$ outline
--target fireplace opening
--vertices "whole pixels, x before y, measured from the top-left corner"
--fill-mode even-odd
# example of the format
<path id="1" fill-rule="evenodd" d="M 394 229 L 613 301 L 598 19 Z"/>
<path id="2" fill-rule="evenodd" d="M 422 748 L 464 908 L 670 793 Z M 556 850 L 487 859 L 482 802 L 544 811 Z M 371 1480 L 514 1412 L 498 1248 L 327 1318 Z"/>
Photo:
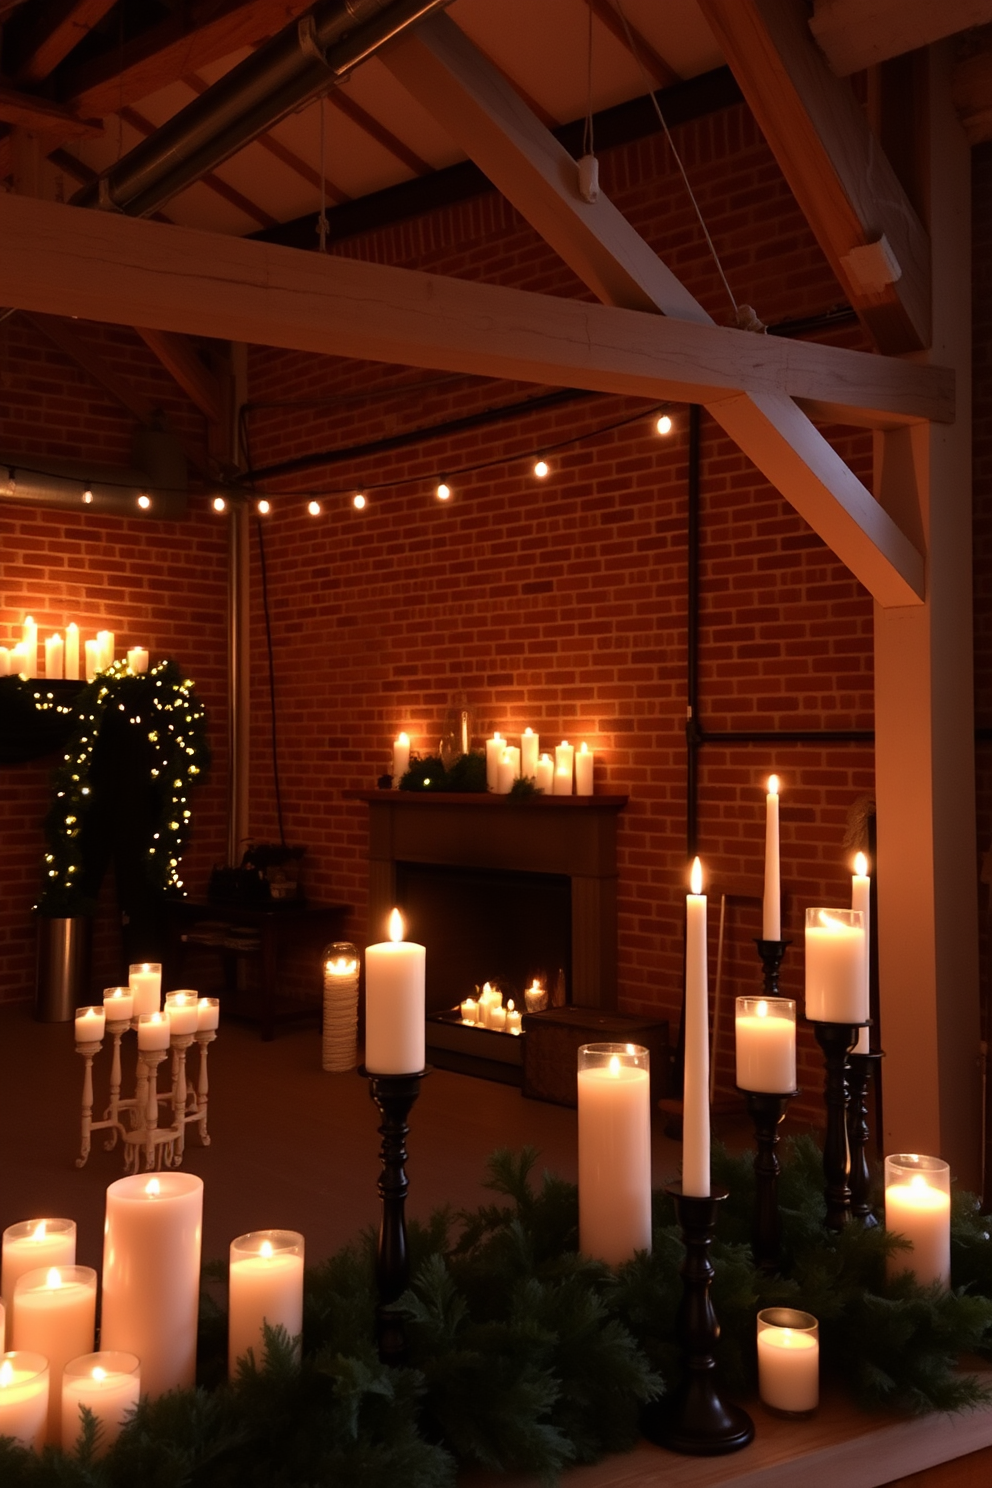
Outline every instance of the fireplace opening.
<path id="1" fill-rule="evenodd" d="M 428 1016 L 455 1007 L 489 979 L 522 1009 L 524 989 L 537 977 L 551 992 L 561 971 L 568 1000 L 572 982 L 572 895 L 570 877 L 562 875 L 447 866 L 396 861 L 396 900 L 404 915 L 406 938 L 426 946 L 426 1008 Z"/>

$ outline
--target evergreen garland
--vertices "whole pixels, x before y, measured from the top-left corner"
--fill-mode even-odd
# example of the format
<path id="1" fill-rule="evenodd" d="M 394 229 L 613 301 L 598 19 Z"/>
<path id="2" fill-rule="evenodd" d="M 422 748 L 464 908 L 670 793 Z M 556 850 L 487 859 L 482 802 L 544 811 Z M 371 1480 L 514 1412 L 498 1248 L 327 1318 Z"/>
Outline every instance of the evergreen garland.
<path id="1" fill-rule="evenodd" d="M 670 1199 L 656 1193 L 653 1250 L 614 1270 L 577 1253 L 577 1189 L 552 1175 L 534 1183 L 535 1151 L 495 1153 L 487 1180 L 497 1199 L 473 1212 L 440 1211 L 409 1231 L 412 1285 L 403 1302 L 408 1322 L 409 1368 L 381 1366 L 374 1349 L 375 1237 L 371 1231 L 306 1275 L 302 1364 L 284 1332 L 267 1330 L 263 1361 L 243 1360 L 237 1379 L 226 1382 L 226 1317 L 212 1290 L 227 1274 L 222 1262 L 205 1268 L 197 1388 L 143 1403 L 105 1458 L 98 1457 L 92 1420 L 72 1451 L 33 1454 L 0 1439 L 0 1483 L 10 1488 L 199 1488 L 452 1488 L 461 1468 L 530 1472 L 553 1484 L 563 1468 L 631 1447 L 637 1437 L 639 1406 L 677 1383 L 681 1361 L 674 1336 L 682 1247 Z M 810 1138 L 787 1143 L 781 1184 L 785 1263 L 782 1276 L 765 1278 L 753 1265 L 747 1243 L 754 1186 L 753 1159 L 714 1152 L 714 1180 L 729 1188 L 713 1250 L 722 1370 L 731 1388 L 755 1388 L 755 1313 L 761 1306 L 790 1305 L 812 1311 L 820 1321 L 823 1375 L 845 1385 L 858 1404 L 910 1411 L 960 1409 L 988 1398 L 979 1381 L 955 1371 L 963 1353 L 992 1357 L 992 1224 L 969 1195 L 956 1196 L 951 1216 L 955 1291 L 919 1287 L 906 1275 L 887 1283 L 884 1258 L 901 1242 L 855 1223 L 836 1236 L 823 1229 L 822 1157 Z"/>

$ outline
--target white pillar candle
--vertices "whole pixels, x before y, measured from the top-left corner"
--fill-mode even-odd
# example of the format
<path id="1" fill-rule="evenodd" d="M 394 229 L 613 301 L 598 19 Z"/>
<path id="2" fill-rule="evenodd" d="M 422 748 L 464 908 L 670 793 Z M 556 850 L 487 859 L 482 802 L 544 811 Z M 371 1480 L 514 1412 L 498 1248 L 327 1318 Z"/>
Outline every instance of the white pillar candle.
<path id="1" fill-rule="evenodd" d="M 398 789 L 401 778 L 406 774 L 409 768 L 410 748 L 410 740 L 407 732 L 401 732 L 393 744 L 392 759 L 392 789 Z"/>
<path id="2" fill-rule="evenodd" d="M 779 831 L 779 779 L 774 773 L 768 780 L 768 792 L 766 796 L 766 822 L 762 935 L 765 940 L 781 940 L 780 838 Z"/>
<path id="3" fill-rule="evenodd" d="M 697 856 L 692 866 L 691 891 L 686 900 L 687 926 L 683 1106 L 683 1151 L 682 1190 L 688 1196 L 705 1197 L 710 1195 L 710 1148 L 707 899 L 701 892 L 702 882 L 701 864 Z"/>
<path id="4" fill-rule="evenodd" d="M 159 1011 L 161 1006 L 161 991 L 162 969 L 159 963 L 141 963 L 129 965 L 129 982 L 133 995 L 133 1016 L 138 1018 L 141 1014 Z"/>
<path id="5" fill-rule="evenodd" d="M 213 1031 L 219 1027 L 219 1020 L 220 1000 L 215 997 L 207 997 L 198 999 L 197 1008 L 197 1031 Z"/>
<path id="6" fill-rule="evenodd" d="M 870 1009 L 870 951 L 871 937 L 870 914 L 870 892 L 871 880 L 867 873 L 867 859 L 863 853 L 857 853 L 855 861 L 855 871 L 852 877 L 852 892 L 851 909 L 862 913 L 864 918 L 865 941 L 864 971 L 866 983 L 865 1006 Z M 870 1027 L 865 1026 L 860 1029 L 858 1039 L 853 1052 L 859 1054 L 869 1054 L 871 1045 Z"/>
<path id="7" fill-rule="evenodd" d="M 85 665 L 85 678 L 87 682 L 93 681 L 101 667 L 101 649 L 99 641 L 87 639 L 84 643 Z"/>
<path id="8" fill-rule="evenodd" d="M 573 769 L 574 747 L 563 741 L 555 749 L 554 784 L 554 795 L 571 795 L 573 788 Z"/>
<path id="9" fill-rule="evenodd" d="M 29 657 L 29 648 L 19 642 L 10 652 L 10 659 L 9 664 L 10 674 L 18 675 L 25 679 L 32 675 Z"/>
<path id="10" fill-rule="evenodd" d="M 369 946 L 366 952 L 366 1040 L 365 1063 L 370 1073 L 389 1074 L 407 1074 L 422 1071 L 425 1064 L 425 946 L 403 941 L 403 921 L 395 908 L 390 917 L 390 940 Z"/>
<path id="11" fill-rule="evenodd" d="M 21 646 L 24 659 L 22 670 L 25 675 L 32 678 L 38 676 L 38 626 L 31 616 L 27 616 L 23 622 Z"/>
<path id="12" fill-rule="evenodd" d="M 950 1251 L 950 1171 L 947 1163 L 935 1158 L 914 1154 L 899 1154 L 885 1157 L 885 1228 L 892 1233 L 901 1235 L 911 1242 L 911 1250 L 897 1250 L 887 1258 L 887 1273 L 890 1277 L 911 1270 L 922 1287 L 936 1282 L 946 1289 L 951 1285 Z"/>
<path id="13" fill-rule="evenodd" d="M 137 1043 L 139 1051 L 151 1051 L 168 1049 L 170 1041 L 170 1020 L 167 1012 L 158 1011 L 138 1015 Z"/>
<path id="14" fill-rule="evenodd" d="M 866 950 L 863 917 L 859 911 L 810 908 L 806 911 L 805 944 L 805 1011 L 807 1020 L 857 1025 L 868 1019 L 867 979 L 865 973 Z"/>
<path id="15" fill-rule="evenodd" d="M 54 634 L 44 639 L 45 655 L 45 673 L 47 679 L 62 679 L 64 670 L 64 644 L 62 636 L 58 634 Z"/>
<path id="16" fill-rule="evenodd" d="M 495 793 L 498 788 L 498 769 L 505 750 L 505 742 L 497 729 L 492 737 L 486 740 L 486 767 L 487 789 Z"/>
<path id="17" fill-rule="evenodd" d="M 84 1007 L 76 1010 L 74 1022 L 76 1043 L 100 1043 L 103 1039 L 105 1031 L 106 1016 L 104 1006 L 102 1005 Z"/>
<path id="18" fill-rule="evenodd" d="M 580 1251 L 615 1266 L 631 1258 L 636 1250 L 651 1250 L 650 1082 L 647 1050 L 637 1045 L 593 1044 L 579 1048 L 577 1072 Z"/>
<path id="19" fill-rule="evenodd" d="M 79 632 L 78 625 L 74 622 L 70 622 L 66 628 L 64 660 L 64 674 L 66 679 L 73 680 L 79 680 Z"/>
<path id="20" fill-rule="evenodd" d="M 127 662 L 129 670 L 134 674 L 142 674 L 148 671 L 149 652 L 146 648 L 134 647 L 127 651 Z"/>
<path id="21" fill-rule="evenodd" d="M 198 1025 L 198 993 L 193 990 L 179 990 L 166 995 L 165 1001 L 171 1035 L 180 1036 L 196 1033 Z"/>
<path id="22" fill-rule="evenodd" d="M 505 1031 L 510 1034 L 515 1035 L 519 1035 L 522 1030 L 522 1016 L 520 1012 L 515 1009 L 514 1002 L 512 999 L 507 1002 L 506 1012 Z"/>
<path id="23" fill-rule="evenodd" d="M 94 1415 L 99 1431 L 95 1455 L 102 1457 L 116 1440 L 128 1416 L 138 1404 L 140 1395 L 140 1362 L 133 1353 L 100 1351 L 85 1354 L 67 1363 L 62 1376 L 62 1444 L 64 1452 L 72 1450 L 82 1431 L 82 1408 L 86 1407 Z"/>
<path id="24" fill-rule="evenodd" d="M 536 777 L 539 749 L 539 736 L 528 726 L 521 737 L 521 766 L 520 772 L 523 778 L 533 779 Z"/>
<path id="25" fill-rule="evenodd" d="M 252 1349 L 256 1364 L 261 1366 L 264 1356 L 264 1322 L 273 1328 L 282 1326 L 291 1338 L 298 1338 L 303 1330 L 304 1237 L 297 1232 L 270 1230 L 250 1233 L 237 1238 L 231 1243 L 229 1273 L 229 1375 L 235 1376 L 238 1361 Z"/>
<path id="26" fill-rule="evenodd" d="M 575 778 L 575 791 L 578 796 L 589 796 L 593 794 L 594 756 L 584 741 L 580 746 L 574 760 Z"/>
<path id="27" fill-rule="evenodd" d="M 101 1345 L 108 1350 L 133 1353 L 141 1360 L 142 1390 L 154 1399 L 172 1388 L 191 1388 L 195 1381 L 203 1193 L 203 1180 L 189 1173 L 165 1172 L 153 1175 L 138 1174 L 115 1181 L 107 1190 L 104 1252 Z"/>
<path id="28" fill-rule="evenodd" d="M 532 982 L 531 986 L 525 989 L 525 1007 L 527 1012 L 536 1012 L 543 1011 L 547 1006 L 547 991 L 535 978 Z"/>
<path id="29" fill-rule="evenodd" d="M 489 1008 L 487 1026 L 494 1031 L 501 1032 L 505 1031 L 506 1025 L 507 1011 L 502 1005 L 493 1003 Z"/>
<path id="30" fill-rule="evenodd" d="M 119 1022 L 130 1021 L 133 1015 L 133 994 L 130 986 L 108 988 L 104 990 L 103 1008 L 108 1022 Z"/>
<path id="31" fill-rule="evenodd" d="M 515 777 L 513 758 L 509 750 L 505 750 L 498 763 L 496 793 L 501 794 L 509 794 L 512 788 Z"/>
<path id="32" fill-rule="evenodd" d="M 542 754 L 537 762 L 535 769 L 535 784 L 537 789 L 548 795 L 553 794 L 554 790 L 554 764 L 549 754 Z"/>
<path id="33" fill-rule="evenodd" d="M 3 1233 L 0 1269 L 0 1293 L 8 1302 L 12 1299 L 17 1280 L 26 1273 L 42 1267 L 74 1265 L 76 1257 L 76 1224 L 74 1220 L 58 1218 L 24 1220 L 9 1227 Z M 6 1323 L 6 1337 L 8 1344 L 11 1338 L 12 1316 L 9 1308 Z"/>
<path id="34" fill-rule="evenodd" d="M 11 672 L 11 650 L 4 646 L 0 648 L 0 676 L 8 676 Z"/>
<path id="35" fill-rule="evenodd" d="M 491 1027 L 491 1012 L 496 1008 L 501 1008 L 502 1002 L 502 992 L 495 988 L 494 989 L 487 980 L 484 984 L 479 1000 L 479 1020 L 485 1027 Z"/>
<path id="36" fill-rule="evenodd" d="M 757 1345 L 760 1397 L 764 1404 L 775 1410 L 791 1414 L 805 1414 L 817 1408 L 819 1397 L 819 1346 L 817 1321 L 811 1314 L 788 1308 L 770 1308 L 759 1312 L 757 1319 Z"/>
<path id="37" fill-rule="evenodd" d="M 469 998 L 461 1002 L 460 1007 L 460 1016 L 463 1023 L 474 1025 L 479 1022 L 479 1005 L 477 1000 Z"/>
<path id="38" fill-rule="evenodd" d="M 10 1352 L 0 1356 L 0 1436 L 10 1436 L 21 1446 L 40 1452 L 45 1442 L 49 1402 L 50 1371 L 47 1358 L 34 1352 Z"/>
<path id="39" fill-rule="evenodd" d="M 97 1274 L 92 1268 L 72 1265 L 37 1269 L 23 1274 L 15 1285 L 12 1301 L 13 1325 L 12 1338 L 13 1348 L 43 1355 L 49 1361 L 50 1375 L 47 1439 L 56 1446 L 61 1445 L 61 1385 L 63 1368 L 70 1360 L 93 1349 L 95 1339 Z"/>
<path id="40" fill-rule="evenodd" d="M 108 630 L 101 630 L 97 636 L 97 642 L 100 648 L 100 661 L 99 670 L 105 670 L 111 666 L 114 660 L 115 648 L 115 634 Z"/>
<path id="41" fill-rule="evenodd" d="M 736 1002 L 736 1084 L 740 1089 L 759 1093 L 792 1094 L 796 1089 L 796 1052 L 795 1003 L 789 999 L 771 999 L 740 997 Z"/>

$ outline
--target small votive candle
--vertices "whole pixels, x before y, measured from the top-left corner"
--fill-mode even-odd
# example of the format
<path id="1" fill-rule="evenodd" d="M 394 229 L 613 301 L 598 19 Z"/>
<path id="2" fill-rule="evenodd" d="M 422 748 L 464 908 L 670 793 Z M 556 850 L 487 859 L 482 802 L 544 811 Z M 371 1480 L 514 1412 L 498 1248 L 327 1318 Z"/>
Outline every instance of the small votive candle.
<path id="1" fill-rule="evenodd" d="M 130 1022 L 133 1014 L 133 994 L 129 985 L 128 987 L 113 987 L 104 989 L 103 1006 L 106 1018 L 109 1023 L 120 1022 Z"/>
<path id="2" fill-rule="evenodd" d="M 138 1050 L 143 1051 L 165 1050 L 169 1047 L 171 1033 L 169 1015 L 165 1012 L 141 1013 L 138 1018 Z"/>
<path id="3" fill-rule="evenodd" d="M 868 980 L 865 968 L 867 950 L 864 917 L 861 911 L 826 908 L 807 908 L 805 927 L 805 1015 L 811 1021 L 856 1025 L 868 1021 Z"/>
<path id="4" fill-rule="evenodd" d="M 474 998 L 467 998 L 460 1005 L 461 1022 L 473 1025 L 479 1021 L 479 1004 Z"/>
<path id="5" fill-rule="evenodd" d="M 182 1036 L 196 1033 L 198 1024 L 198 993 L 194 990 L 184 989 L 167 994 L 165 1000 L 165 1010 L 168 1018 L 171 1036 Z"/>
<path id="6" fill-rule="evenodd" d="M 534 774 L 536 788 L 545 794 L 550 795 L 554 793 L 554 762 L 547 753 L 541 755 L 536 764 Z"/>
<path id="7" fill-rule="evenodd" d="M 513 1000 L 512 999 L 507 1002 L 505 1021 L 505 1031 L 509 1034 L 518 1035 L 522 1032 L 521 1013 L 515 1009 Z"/>
<path id="8" fill-rule="evenodd" d="M 911 1250 L 900 1249 L 887 1257 L 887 1274 L 891 1277 L 911 1270 L 922 1287 L 936 1282 L 945 1288 L 950 1288 L 950 1170 L 948 1164 L 940 1159 L 914 1154 L 899 1154 L 885 1157 L 885 1228 L 892 1233 L 901 1235 L 911 1242 Z"/>
<path id="9" fill-rule="evenodd" d="M 134 674 L 141 674 L 147 672 L 149 657 L 149 653 L 146 648 L 138 647 L 128 649 L 127 656 L 128 670 Z"/>
<path id="10" fill-rule="evenodd" d="M 102 1457 L 119 1436 L 129 1414 L 138 1405 L 140 1393 L 140 1362 L 135 1354 L 117 1351 L 99 1351 L 81 1355 L 66 1364 L 62 1378 L 62 1449 L 69 1452 L 78 1440 L 83 1429 L 82 1408 L 86 1407 L 94 1415 L 99 1432 L 96 1447 L 96 1454 Z"/>
<path id="11" fill-rule="evenodd" d="M 796 1089 L 796 1057 L 795 1002 L 790 999 L 769 999 L 753 997 L 739 997 L 736 1001 L 736 1084 L 740 1089 L 753 1092 L 792 1095 Z"/>
<path id="12" fill-rule="evenodd" d="M 231 1243 L 229 1273 L 229 1374 L 236 1374 L 237 1361 L 252 1350 L 256 1364 L 261 1365 L 264 1355 L 264 1324 L 283 1328 L 292 1340 L 302 1334 L 303 1309 L 304 1237 L 295 1231 L 267 1230 L 241 1235 Z"/>
<path id="13" fill-rule="evenodd" d="M 0 1294 L 11 1303 L 17 1281 L 25 1273 L 42 1267 L 74 1265 L 76 1257 L 76 1224 L 74 1220 L 62 1218 L 44 1218 L 22 1221 L 10 1226 L 2 1233 L 2 1265 L 0 1269 Z M 12 1338 L 12 1307 L 8 1307 L 6 1341 Z"/>
<path id="14" fill-rule="evenodd" d="M 14 1348 L 39 1353 L 48 1360 L 50 1372 L 47 1440 L 58 1446 L 61 1441 L 61 1389 L 63 1369 L 69 1360 L 94 1349 L 98 1273 L 93 1268 L 72 1265 L 37 1269 L 22 1275 L 16 1283 L 12 1300 Z"/>
<path id="15" fill-rule="evenodd" d="M 50 1370 L 47 1358 L 36 1352 L 14 1351 L 0 1355 L 0 1437 L 7 1436 L 23 1447 L 40 1451 L 45 1442 L 49 1405 Z"/>
<path id="16" fill-rule="evenodd" d="M 806 1415 L 817 1409 L 819 1397 L 819 1344 L 817 1319 L 806 1312 L 787 1308 L 769 1308 L 757 1313 L 757 1345 L 760 1399 L 771 1409 L 792 1415 Z"/>
<path id="17" fill-rule="evenodd" d="M 158 1012 L 161 1007 L 161 989 L 162 969 L 160 963 L 139 963 L 129 966 L 129 983 L 133 996 L 133 1017 L 139 1017 L 144 1013 Z"/>
<path id="18" fill-rule="evenodd" d="M 197 1032 L 218 1030 L 219 1022 L 220 1000 L 215 997 L 203 997 L 197 1001 Z"/>
<path id="19" fill-rule="evenodd" d="M 87 1044 L 100 1043 L 104 1038 L 106 1018 L 104 1005 L 77 1008 L 74 1021 L 76 1044 Z"/>

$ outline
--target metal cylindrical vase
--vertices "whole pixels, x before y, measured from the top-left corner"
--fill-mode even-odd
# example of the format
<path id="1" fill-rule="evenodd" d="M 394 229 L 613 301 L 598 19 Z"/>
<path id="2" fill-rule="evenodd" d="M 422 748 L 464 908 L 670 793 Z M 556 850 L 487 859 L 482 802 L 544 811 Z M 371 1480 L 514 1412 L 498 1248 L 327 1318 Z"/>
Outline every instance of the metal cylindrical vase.
<path id="1" fill-rule="evenodd" d="M 87 915 L 64 918 L 38 916 L 38 947 L 34 1015 L 39 1022 L 67 1022 L 73 1019 L 76 1007 L 86 1002 L 86 983 L 92 932 L 92 921 Z"/>

